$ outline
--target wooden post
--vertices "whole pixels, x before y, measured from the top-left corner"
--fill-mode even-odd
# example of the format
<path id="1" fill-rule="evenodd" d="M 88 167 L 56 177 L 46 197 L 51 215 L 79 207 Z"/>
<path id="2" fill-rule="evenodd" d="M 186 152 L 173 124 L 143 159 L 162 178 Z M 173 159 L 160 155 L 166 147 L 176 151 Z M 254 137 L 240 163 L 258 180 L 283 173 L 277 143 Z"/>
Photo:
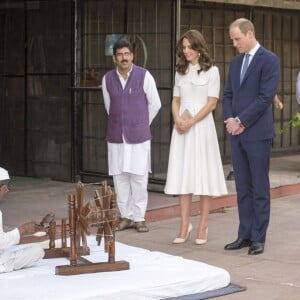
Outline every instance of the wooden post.
<path id="1" fill-rule="evenodd" d="M 75 196 L 73 195 L 69 195 L 68 201 L 69 199 L 69 220 L 70 240 L 70 264 L 73 265 L 77 265 L 77 260 L 76 241 L 76 221 L 75 202 Z"/>
<path id="2" fill-rule="evenodd" d="M 79 181 L 77 184 L 77 214 L 79 215 L 81 212 L 83 205 L 83 184 Z M 87 242 L 86 232 L 84 230 L 79 224 L 77 224 L 80 228 L 80 233 L 82 240 L 82 245 L 84 250 L 88 249 Z M 79 244 L 78 247 L 80 246 Z"/>
<path id="3" fill-rule="evenodd" d="M 96 207 L 100 208 L 101 216 L 99 217 L 103 220 L 104 220 L 103 203 L 102 195 L 101 197 L 98 190 L 96 190 L 94 199 L 95 201 Z M 96 237 L 97 245 L 99 246 L 101 243 L 102 237 L 104 234 L 104 225 L 102 224 L 98 226 L 97 231 Z"/>
<path id="4" fill-rule="evenodd" d="M 54 249 L 55 248 L 55 244 L 56 228 L 56 223 L 55 221 L 51 221 L 49 225 L 49 247 L 50 249 Z"/>
<path id="5" fill-rule="evenodd" d="M 114 263 L 115 261 L 115 232 L 116 220 L 116 216 L 114 212 L 116 208 L 116 195 L 117 194 L 113 193 L 111 199 L 111 203 L 110 207 L 112 212 L 110 215 L 111 219 L 110 223 L 112 231 L 113 236 L 109 248 L 109 254 L 108 261 Z"/>
<path id="6" fill-rule="evenodd" d="M 66 248 L 67 247 L 66 234 L 66 220 L 64 217 L 61 221 L 61 245 L 62 243 L 61 247 L 63 248 Z"/>

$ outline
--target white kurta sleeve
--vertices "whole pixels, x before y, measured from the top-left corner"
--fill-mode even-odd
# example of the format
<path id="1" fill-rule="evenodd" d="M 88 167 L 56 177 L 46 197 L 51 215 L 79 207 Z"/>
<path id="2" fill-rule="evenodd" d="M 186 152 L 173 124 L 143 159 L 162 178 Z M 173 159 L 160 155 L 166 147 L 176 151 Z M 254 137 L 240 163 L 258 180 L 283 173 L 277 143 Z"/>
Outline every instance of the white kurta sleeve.
<path id="1" fill-rule="evenodd" d="M 149 71 L 146 71 L 144 82 L 144 91 L 145 91 L 148 103 L 149 117 L 149 123 L 150 125 L 161 107 L 161 103 L 155 81 L 153 77 L 150 73 Z"/>
<path id="2" fill-rule="evenodd" d="M 3 229 L 2 217 L 2 213 L 0 210 L 0 249 L 4 249 L 14 245 L 18 244 L 20 240 L 20 234 L 18 229 L 16 228 L 8 232 L 4 232 Z"/>
<path id="3" fill-rule="evenodd" d="M 107 112 L 107 114 L 109 114 L 110 102 L 110 97 L 106 87 L 106 83 L 105 76 L 103 76 L 102 83 L 102 90 L 104 101 L 105 108 Z"/>

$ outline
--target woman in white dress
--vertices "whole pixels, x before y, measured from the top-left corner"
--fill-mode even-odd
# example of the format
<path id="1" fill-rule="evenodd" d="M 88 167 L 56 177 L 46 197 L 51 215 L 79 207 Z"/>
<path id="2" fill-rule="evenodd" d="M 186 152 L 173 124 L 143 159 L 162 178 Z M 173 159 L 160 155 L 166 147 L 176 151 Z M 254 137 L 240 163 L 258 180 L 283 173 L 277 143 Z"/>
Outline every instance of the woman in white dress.
<path id="1" fill-rule="evenodd" d="M 212 197 L 227 194 L 227 190 L 219 148 L 216 130 L 212 112 L 216 107 L 219 96 L 220 86 L 220 78 L 218 69 L 214 64 L 208 53 L 207 44 L 202 34 L 196 30 L 189 30 L 180 39 L 177 45 L 177 54 L 179 58 L 176 68 L 175 81 L 172 104 L 172 113 L 174 121 L 174 126 L 171 140 L 167 178 L 165 189 L 165 194 L 179 195 L 181 214 L 180 232 L 178 237 L 174 239 L 173 244 L 184 243 L 190 236 L 193 227 L 190 221 L 190 209 L 193 195 L 200 196 L 201 204 L 201 217 L 195 242 L 198 246 L 207 242 L 208 226 L 208 216 L 210 209 L 210 202 Z"/>

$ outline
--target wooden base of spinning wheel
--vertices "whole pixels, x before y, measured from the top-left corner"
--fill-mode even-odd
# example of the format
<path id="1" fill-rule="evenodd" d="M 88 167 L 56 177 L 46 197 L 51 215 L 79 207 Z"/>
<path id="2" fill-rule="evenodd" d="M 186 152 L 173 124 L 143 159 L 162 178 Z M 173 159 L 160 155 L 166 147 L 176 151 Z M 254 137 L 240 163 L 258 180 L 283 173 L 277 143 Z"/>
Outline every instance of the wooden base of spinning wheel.
<path id="1" fill-rule="evenodd" d="M 55 270 L 55 274 L 58 275 L 74 275 L 91 273 L 104 272 L 116 271 L 127 270 L 129 269 L 129 264 L 127 261 L 105 262 L 93 263 L 81 257 L 80 256 L 77 260 L 76 264 L 72 265 L 70 265 L 56 266 Z"/>
<path id="2" fill-rule="evenodd" d="M 53 258 L 68 257 L 70 256 L 70 247 L 64 247 L 60 248 L 54 248 L 44 249 L 45 253 L 44 258 L 47 259 Z M 82 256 L 89 255 L 90 255 L 90 249 L 88 248 L 79 247 L 77 250 L 77 254 Z"/>

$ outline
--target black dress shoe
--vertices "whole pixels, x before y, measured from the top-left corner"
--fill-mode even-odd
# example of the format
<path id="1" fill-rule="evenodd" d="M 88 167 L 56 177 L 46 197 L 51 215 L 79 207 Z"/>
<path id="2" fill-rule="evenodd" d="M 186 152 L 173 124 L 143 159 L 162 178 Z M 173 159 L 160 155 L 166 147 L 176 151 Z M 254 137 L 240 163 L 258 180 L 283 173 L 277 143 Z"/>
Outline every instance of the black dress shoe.
<path id="1" fill-rule="evenodd" d="M 225 245 L 224 249 L 227 250 L 236 250 L 246 247 L 250 246 L 251 242 L 249 239 L 245 239 L 239 238 L 237 240 L 229 244 Z"/>
<path id="2" fill-rule="evenodd" d="M 260 254 L 264 252 L 264 243 L 258 242 L 252 242 L 248 252 L 249 255 L 255 255 Z"/>

